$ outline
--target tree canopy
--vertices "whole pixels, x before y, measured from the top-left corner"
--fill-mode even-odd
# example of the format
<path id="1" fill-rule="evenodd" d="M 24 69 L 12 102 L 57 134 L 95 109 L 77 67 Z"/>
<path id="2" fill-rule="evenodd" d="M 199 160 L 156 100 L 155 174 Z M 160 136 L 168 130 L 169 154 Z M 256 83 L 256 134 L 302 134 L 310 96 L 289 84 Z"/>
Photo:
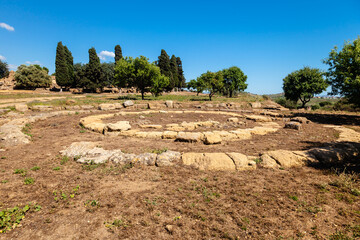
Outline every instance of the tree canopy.
<path id="1" fill-rule="evenodd" d="M 9 73 L 8 66 L 6 62 L 0 60 L 0 79 L 6 77 L 8 77 Z"/>
<path id="2" fill-rule="evenodd" d="M 199 82 L 202 83 L 204 91 L 210 92 L 209 93 L 209 100 L 211 101 L 214 94 L 222 91 L 223 87 L 224 87 L 223 76 L 222 72 L 220 71 L 214 73 L 214 72 L 207 71 L 207 72 L 202 74 L 198 79 Z"/>
<path id="3" fill-rule="evenodd" d="M 20 65 L 22 66 L 19 66 L 14 76 L 16 83 L 15 87 L 17 88 L 26 89 L 45 88 L 50 87 L 51 83 L 51 78 L 48 74 L 46 70 L 40 67 L 33 65 L 28 66 L 24 65 Z"/>
<path id="4" fill-rule="evenodd" d="M 299 99 L 302 103 L 302 107 L 313 98 L 315 94 L 319 94 L 323 92 L 328 86 L 328 84 L 323 77 L 323 72 L 316 68 L 305 67 L 301 69 L 293 72 L 286 76 L 283 80 L 283 89 L 285 94 L 285 98 L 292 101 L 297 102 Z"/>
<path id="5" fill-rule="evenodd" d="M 234 66 L 227 69 L 222 70 L 224 81 L 224 95 L 227 95 L 228 97 L 232 97 L 237 93 L 241 91 L 243 91 L 247 88 L 247 84 L 245 83 L 247 79 L 247 76 L 242 72 L 240 68 Z"/>
<path id="6" fill-rule="evenodd" d="M 152 63 L 151 64 L 145 56 L 141 56 L 135 59 L 126 57 L 118 61 L 115 67 L 115 84 L 120 87 L 126 87 L 133 86 L 137 88 L 141 93 L 143 100 L 145 92 L 150 92 L 156 96 L 160 94 L 169 83 L 169 79 L 161 74 L 159 67 Z"/>
<path id="7" fill-rule="evenodd" d="M 346 42 L 340 52 L 337 47 L 331 50 L 328 58 L 324 60 L 324 63 L 329 65 L 326 75 L 328 81 L 332 87 L 332 94 L 339 94 L 347 98 L 350 102 L 360 106 L 360 36 L 352 42 Z"/>

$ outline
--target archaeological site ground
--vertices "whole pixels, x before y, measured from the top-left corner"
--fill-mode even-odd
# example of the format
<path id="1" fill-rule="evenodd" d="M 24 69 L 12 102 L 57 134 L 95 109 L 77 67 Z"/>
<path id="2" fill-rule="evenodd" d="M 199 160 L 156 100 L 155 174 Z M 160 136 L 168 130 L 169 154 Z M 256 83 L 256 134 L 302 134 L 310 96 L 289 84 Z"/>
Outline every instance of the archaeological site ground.
<path id="1" fill-rule="evenodd" d="M 360 164 L 360 117 L 358 113 L 313 110 L 289 110 L 268 99 L 255 95 L 244 94 L 236 98 L 214 97 L 213 101 L 207 101 L 207 96 L 188 93 L 166 94 L 154 100 L 149 94 L 143 101 L 138 95 L 104 94 L 79 94 L 24 91 L 7 91 L 0 94 L 0 239 L 228 239 L 360 239 L 360 184 L 359 180 Z"/>

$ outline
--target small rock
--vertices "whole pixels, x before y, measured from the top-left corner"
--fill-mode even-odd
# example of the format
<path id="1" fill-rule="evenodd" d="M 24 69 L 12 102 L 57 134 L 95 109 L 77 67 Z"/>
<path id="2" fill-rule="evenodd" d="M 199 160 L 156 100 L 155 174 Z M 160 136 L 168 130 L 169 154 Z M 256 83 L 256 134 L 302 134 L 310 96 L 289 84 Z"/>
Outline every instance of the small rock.
<path id="1" fill-rule="evenodd" d="M 100 104 L 98 108 L 100 109 L 98 110 L 115 110 L 115 105 L 113 104 L 102 103 L 104 104 Z"/>
<path id="2" fill-rule="evenodd" d="M 123 105 L 120 103 L 114 103 L 115 109 L 119 109 L 123 108 Z"/>
<path id="3" fill-rule="evenodd" d="M 169 100 L 167 101 L 165 101 L 165 105 L 169 108 L 173 108 L 173 101 Z"/>
<path id="4" fill-rule="evenodd" d="M 215 144 L 220 144 L 222 141 L 222 139 L 219 134 L 216 134 L 212 132 L 204 132 L 204 143 L 208 145 Z"/>
<path id="5" fill-rule="evenodd" d="M 252 106 L 250 107 L 255 108 L 261 108 L 261 103 L 259 102 L 253 102 L 249 104 Z"/>
<path id="6" fill-rule="evenodd" d="M 181 158 L 181 153 L 179 152 L 171 151 L 167 151 L 158 155 L 156 161 L 156 166 L 160 166 L 158 167 L 165 166 L 172 166 L 179 162 Z"/>
<path id="7" fill-rule="evenodd" d="M 226 120 L 229 122 L 231 122 L 238 123 L 239 121 L 239 119 L 235 117 L 234 118 L 230 118 Z"/>
<path id="8" fill-rule="evenodd" d="M 23 112 L 28 111 L 28 106 L 25 104 L 16 104 L 15 107 L 16 110 L 20 112 Z"/>
<path id="9" fill-rule="evenodd" d="M 131 127 L 131 126 L 128 121 L 120 121 L 116 123 L 110 123 L 106 125 L 106 129 L 109 131 L 126 131 L 132 128 Z"/>
<path id="10" fill-rule="evenodd" d="M 130 100 L 126 101 L 123 103 L 124 107 L 129 107 L 134 105 L 134 102 Z"/>
<path id="11" fill-rule="evenodd" d="M 291 118 L 290 121 L 297 122 L 305 124 L 310 123 L 310 120 L 306 119 L 308 118 L 302 117 L 293 117 L 295 118 Z"/>
<path id="12" fill-rule="evenodd" d="M 224 103 L 220 103 L 219 106 L 221 108 L 227 108 L 227 105 Z"/>
<path id="13" fill-rule="evenodd" d="M 204 135 L 202 134 L 204 133 L 196 132 L 178 132 L 176 139 L 178 141 L 193 142 L 197 142 L 202 141 Z"/>
<path id="14" fill-rule="evenodd" d="M 174 230 L 174 226 L 172 225 L 166 225 L 165 228 L 170 234 L 172 234 Z"/>
<path id="15" fill-rule="evenodd" d="M 297 130 L 301 130 L 301 123 L 292 121 L 285 123 L 285 128 L 293 129 Z"/>

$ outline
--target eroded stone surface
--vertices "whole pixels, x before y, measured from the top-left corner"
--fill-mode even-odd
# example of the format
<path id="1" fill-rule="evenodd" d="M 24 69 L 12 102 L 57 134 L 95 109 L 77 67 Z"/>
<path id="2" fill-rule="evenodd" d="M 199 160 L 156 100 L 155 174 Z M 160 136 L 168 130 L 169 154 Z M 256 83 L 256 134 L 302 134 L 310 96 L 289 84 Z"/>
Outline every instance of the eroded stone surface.
<path id="1" fill-rule="evenodd" d="M 126 131 L 132 128 L 131 127 L 131 126 L 128 121 L 119 121 L 115 123 L 110 123 L 106 125 L 106 130 L 111 132 L 112 131 Z"/>

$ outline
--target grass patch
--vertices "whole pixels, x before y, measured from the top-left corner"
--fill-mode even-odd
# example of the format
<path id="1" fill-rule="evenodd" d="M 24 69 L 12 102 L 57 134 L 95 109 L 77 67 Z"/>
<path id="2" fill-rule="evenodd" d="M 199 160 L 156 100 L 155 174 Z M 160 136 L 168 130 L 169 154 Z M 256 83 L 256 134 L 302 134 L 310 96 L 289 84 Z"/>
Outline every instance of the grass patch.
<path id="1" fill-rule="evenodd" d="M 26 125 L 22 128 L 22 132 L 26 135 L 32 137 L 33 135 L 31 133 L 32 126 L 31 125 L 27 123 L 28 124 L 24 124 Z"/>
<path id="2" fill-rule="evenodd" d="M 14 172 L 14 174 L 20 174 L 22 176 L 26 176 L 27 172 L 25 169 L 15 169 Z"/>
<path id="3" fill-rule="evenodd" d="M 30 178 L 25 178 L 24 181 L 25 186 L 26 185 L 30 185 L 34 183 L 35 181 L 33 178 L 29 177 Z"/>
<path id="4" fill-rule="evenodd" d="M 34 205 L 30 203 L 22 208 L 16 206 L 16 207 L 0 211 L 0 233 L 4 233 L 13 229 L 16 228 L 25 217 L 25 214 L 29 211 L 40 211 L 42 206 L 38 205 Z"/>
<path id="5" fill-rule="evenodd" d="M 168 151 L 168 148 L 166 147 L 162 149 L 154 149 L 150 151 L 151 153 L 160 154 L 164 152 Z"/>
<path id="6" fill-rule="evenodd" d="M 35 166 L 31 168 L 32 171 L 36 171 L 40 170 L 40 167 L 39 166 Z"/>

